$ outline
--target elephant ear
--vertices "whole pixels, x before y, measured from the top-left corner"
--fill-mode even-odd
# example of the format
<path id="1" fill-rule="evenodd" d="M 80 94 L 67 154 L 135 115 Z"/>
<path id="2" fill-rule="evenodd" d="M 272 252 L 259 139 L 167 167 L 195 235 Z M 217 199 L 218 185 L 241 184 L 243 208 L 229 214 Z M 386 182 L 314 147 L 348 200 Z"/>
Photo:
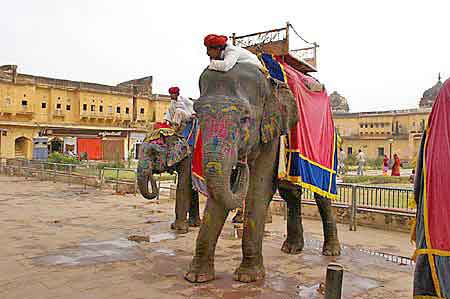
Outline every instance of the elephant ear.
<path id="1" fill-rule="evenodd" d="M 263 117 L 261 125 L 261 140 L 263 143 L 267 143 L 282 134 L 286 134 L 298 121 L 298 113 L 296 103 L 294 97 L 287 84 L 277 81 L 279 82 L 272 81 L 272 84 L 268 84 L 270 90 L 265 98 L 263 112 Z"/>
<path id="2" fill-rule="evenodd" d="M 185 139 L 179 136 L 169 148 L 167 155 L 167 167 L 171 167 L 182 160 L 186 158 L 190 153 L 189 146 Z"/>
<path id="3" fill-rule="evenodd" d="M 297 102 L 292 92 L 289 87 L 286 83 L 280 83 L 274 92 L 276 97 L 280 103 L 281 107 L 281 117 L 282 121 L 281 126 L 281 134 L 287 134 L 291 128 L 295 126 L 299 120 L 299 116 Z"/>

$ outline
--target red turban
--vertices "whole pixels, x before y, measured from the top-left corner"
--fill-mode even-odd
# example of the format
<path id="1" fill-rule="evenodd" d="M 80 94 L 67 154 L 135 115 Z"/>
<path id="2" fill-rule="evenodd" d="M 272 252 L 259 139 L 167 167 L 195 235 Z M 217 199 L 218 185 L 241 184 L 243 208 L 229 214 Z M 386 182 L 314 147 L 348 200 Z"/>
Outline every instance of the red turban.
<path id="1" fill-rule="evenodd" d="M 204 45 L 207 47 L 220 47 L 225 46 L 228 39 L 226 36 L 221 35 L 209 34 L 204 39 Z"/>
<path id="2" fill-rule="evenodd" d="M 168 92 L 170 93 L 168 94 L 179 94 L 180 90 L 178 87 L 173 87 L 169 88 Z"/>

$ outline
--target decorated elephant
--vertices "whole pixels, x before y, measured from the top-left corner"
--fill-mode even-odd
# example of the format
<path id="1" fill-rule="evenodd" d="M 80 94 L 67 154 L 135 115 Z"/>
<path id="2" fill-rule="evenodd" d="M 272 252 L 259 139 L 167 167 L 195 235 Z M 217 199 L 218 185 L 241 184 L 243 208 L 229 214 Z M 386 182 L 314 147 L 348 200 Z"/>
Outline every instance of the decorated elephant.
<path id="1" fill-rule="evenodd" d="M 243 282 L 257 281 L 265 277 L 262 252 L 262 243 L 266 213 L 270 202 L 278 187 L 280 195 L 286 200 L 289 208 L 287 226 L 288 234 L 281 250 L 289 253 L 299 253 L 303 248 L 303 232 L 300 213 L 300 202 L 301 188 L 290 183 L 277 181 L 277 175 L 279 148 L 279 137 L 297 123 L 298 115 L 295 100 L 289 88 L 283 85 L 273 88 L 271 81 L 254 66 L 246 64 L 238 64 L 226 73 L 205 70 L 200 77 L 200 98 L 194 103 L 194 108 L 199 118 L 203 144 L 203 169 L 208 195 L 202 222 L 196 243 L 195 253 L 185 278 L 191 282 L 206 282 L 214 279 L 214 257 L 217 241 L 230 210 L 240 207 L 245 199 L 244 229 L 242 242 L 243 260 L 234 274 L 234 279 Z M 324 255 L 337 255 L 341 252 L 337 236 L 336 223 L 329 200 L 320 197 L 316 197 L 322 219 L 325 239 L 323 250 Z M 238 173 L 234 182 L 230 183 L 233 169 L 237 169 Z"/>
<path id="2" fill-rule="evenodd" d="M 175 210 L 176 219 L 170 227 L 180 233 L 188 233 L 188 226 L 195 227 L 200 225 L 199 208 L 199 197 L 197 192 L 193 190 L 191 176 L 191 151 L 187 142 L 184 137 L 176 134 L 171 128 L 167 130 L 163 130 L 161 134 L 157 131 L 153 133 L 158 135 L 153 140 L 144 142 L 141 147 L 137 173 L 138 175 L 138 186 L 141 193 L 146 199 L 154 199 L 158 194 L 158 190 L 155 179 L 152 175 L 167 172 L 172 174 L 175 170 L 178 175 Z M 149 190 L 149 180 L 151 185 L 151 193 Z M 189 213 L 189 219 L 186 218 Z"/>

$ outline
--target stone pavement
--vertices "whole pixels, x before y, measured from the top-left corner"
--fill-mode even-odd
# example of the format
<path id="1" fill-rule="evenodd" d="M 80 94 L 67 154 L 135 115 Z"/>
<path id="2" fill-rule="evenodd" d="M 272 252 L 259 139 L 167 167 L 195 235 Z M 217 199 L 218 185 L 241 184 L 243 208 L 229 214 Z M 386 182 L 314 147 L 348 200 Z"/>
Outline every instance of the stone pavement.
<path id="1" fill-rule="evenodd" d="M 216 256 L 216 281 L 204 284 L 190 284 L 182 278 L 192 256 L 197 229 L 192 229 L 188 234 L 178 235 L 171 232 L 169 227 L 172 220 L 174 203 L 163 198 L 159 204 L 146 201 L 138 195 L 115 195 L 110 191 L 90 189 L 86 190 L 79 186 L 0 176 L 0 223 L 2 230 L 0 237 L 0 299 L 77 298 L 83 299 L 92 298 L 231 298 L 323 298 L 317 289 L 324 280 L 326 265 L 333 260 L 344 265 L 344 298 L 411 298 L 413 266 L 400 265 L 387 261 L 383 258 L 366 254 L 357 249 L 362 248 L 408 256 L 412 251 L 407 234 L 377 230 L 360 227 L 357 232 L 349 232 L 347 225 L 339 225 L 341 242 L 345 245 L 342 256 L 337 258 L 322 257 L 319 250 L 322 230 L 320 221 L 304 220 L 306 247 L 303 254 L 292 256 L 279 251 L 285 235 L 285 223 L 282 217 L 274 216 L 272 224 L 267 225 L 263 247 L 267 277 L 264 282 L 245 284 L 231 280 L 233 271 L 239 264 L 241 257 L 241 242 L 235 236 L 233 225 L 228 222 L 225 226 L 217 247 Z M 148 236 L 149 242 L 134 243 L 127 240 L 130 235 Z"/>

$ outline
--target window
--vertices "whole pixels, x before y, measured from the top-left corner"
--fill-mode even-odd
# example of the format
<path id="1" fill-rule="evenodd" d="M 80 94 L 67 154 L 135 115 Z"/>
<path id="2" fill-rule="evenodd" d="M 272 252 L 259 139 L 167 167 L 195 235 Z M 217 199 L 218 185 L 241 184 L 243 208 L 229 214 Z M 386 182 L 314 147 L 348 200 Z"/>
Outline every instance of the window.
<path id="1" fill-rule="evenodd" d="M 7 97 L 6 97 L 4 101 L 6 106 L 11 105 L 11 98 Z"/>
<path id="2" fill-rule="evenodd" d="M 375 123 L 375 128 L 378 128 L 378 123 Z"/>
<path id="3" fill-rule="evenodd" d="M 61 103 L 57 103 L 56 105 L 56 109 L 59 110 L 61 109 Z"/>
<path id="4" fill-rule="evenodd" d="M 22 106 L 27 106 L 28 103 L 27 100 L 22 100 L 21 104 L 22 102 Z"/>
<path id="5" fill-rule="evenodd" d="M 99 112 L 103 112 L 103 107 L 101 104 L 99 107 Z"/>
<path id="6" fill-rule="evenodd" d="M 366 127 L 364 128 L 368 128 L 368 124 L 363 125 Z"/>
<path id="7" fill-rule="evenodd" d="M 384 148 L 383 147 L 379 147 L 378 150 L 378 155 L 379 157 L 383 157 L 385 155 Z"/>
<path id="8" fill-rule="evenodd" d="M 372 124 L 370 124 L 370 128 L 373 128 L 375 126 Z"/>
<path id="9" fill-rule="evenodd" d="M 116 109 L 116 113 L 121 113 L 121 109 L 120 106 L 117 106 Z"/>
<path id="10" fill-rule="evenodd" d="M 381 123 L 380 126 L 382 128 L 384 128 L 384 123 Z"/>
<path id="11" fill-rule="evenodd" d="M 71 110 L 71 105 L 66 105 L 66 110 L 69 111 Z"/>
<path id="12" fill-rule="evenodd" d="M 58 97 L 56 98 L 59 100 L 62 98 Z"/>
<path id="13" fill-rule="evenodd" d="M 129 114 L 129 107 L 126 107 L 125 109 L 125 113 L 128 114 Z"/>
<path id="14" fill-rule="evenodd" d="M 113 107 L 112 106 L 108 106 L 108 113 L 112 113 L 113 111 Z"/>
<path id="15" fill-rule="evenodd" d="M 347 149 L 347 153 L 348 155 L 352 155 L 353 154 L 353 150 L 352 147 L 348 147 Z"/>
<path id="16" fill-rule="evenodd" d="M 360 128 L 363 128 L 364 125 L 362 124 L 360 124 Z"/>
<path id="17" fill-rule="evenodd" d="M 95 111 L 95 105 L 91 105 L 90 108 L 91 106 L 90 111 L 93 112 Z"/>
<path id="18" fill-rule="evenodd" d="M 144 114 L 145 111 L 144 108 L 140 108 L 140 114 Z"/>
<path id="19" fill-rule="evenodd" d="M 44 109 L 46 109 L 47 105 L 46 106 L 46 102 L 42 102 L 41 104 L 41 108 Z"/>
<path id="20" fill-rule="evenodd" d="M 83 111 L 87 111 L 87 104 L 83 104 Z"/>

